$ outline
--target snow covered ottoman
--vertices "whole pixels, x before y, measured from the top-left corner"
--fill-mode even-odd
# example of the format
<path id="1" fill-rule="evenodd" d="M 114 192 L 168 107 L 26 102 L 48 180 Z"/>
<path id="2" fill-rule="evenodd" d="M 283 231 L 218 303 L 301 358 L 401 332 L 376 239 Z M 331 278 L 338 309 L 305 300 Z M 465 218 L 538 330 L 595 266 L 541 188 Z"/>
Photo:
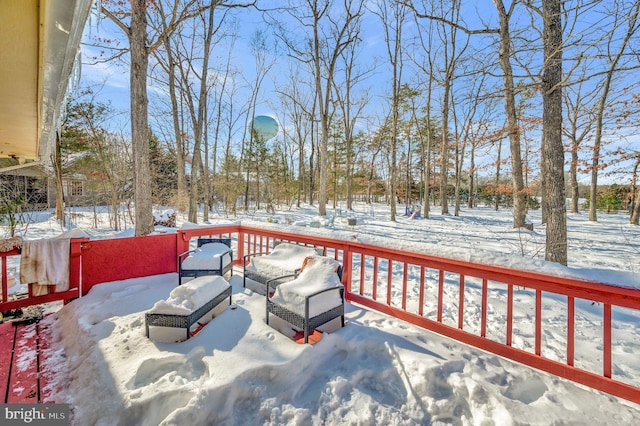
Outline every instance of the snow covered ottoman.
<path id="1" fill-rule="evenodd" d="M 202 276 L 194 279 L 172 290 L 168 299 L 157 302 L 145 315 L 146 336 L 153 340 L 165 342 L 173 342 L 186 340 L 197 327 L 205 324 L 231 304 L 232 290 L 228 282 L 221 276 Z"/>
<path id="2" fill-rule="evenodd" d="M 199 238 L 197 241 L 197 248 L 183 253 L 179 255 L 178 260 L 179 285 L 181 285 L 183 277 L 197 277 L 209 275 L 224 275 L 230 271 L 233 275 L 233 252 L 231 248 L 231 240 L 228 238 Z"/>

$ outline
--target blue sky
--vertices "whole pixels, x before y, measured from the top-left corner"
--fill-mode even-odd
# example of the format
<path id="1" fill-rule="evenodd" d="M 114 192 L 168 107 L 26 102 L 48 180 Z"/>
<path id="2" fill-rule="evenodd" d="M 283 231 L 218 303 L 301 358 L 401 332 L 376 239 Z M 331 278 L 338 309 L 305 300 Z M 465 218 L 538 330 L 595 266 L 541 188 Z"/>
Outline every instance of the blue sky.
<path id="1" fill-rule="evenodd" d="M 377 127 L 388 110 L 390 87 L 389 68 L 384 37 L 379 18 L 369 12 L 363 21 L 362 36 L 363 41 L 360 55 L 362 67 L 375 66 L 374 70 L 357 90 L 367 93 L 369 100 L 366 111 L 367 121 L 363 118 L 359 123 L 359 129 L 371 129 Z M 110 103 L 115 110 L 124 112 L 115 116 L 113 128 L 124 132 L 128 131 L 129 86 L 128 65 L 128 55 L 124 55 L 121 59 L 107 63 L 83 64 L 81 84 L 102 86 L 99 98 Z M 243 80 L 250 83 L 254 78 L 254 61 L 250 46 L 250 38 L 257 28 L 268 32 L 269 28 L 260 12 L 243 9 L 237 17 L 238 36 L 234 41 L 232 59 Z M 277 92 L 278 88 L 291 84 L 288 75 L 291 69 L 296 67 L 303 69 L 302 65 L 281 52 L 275 57 L 274 72 L 264 81 L 255 113 L 280 118 L 281 114 Z M 464 2 L 463 19 L 468 28 L 479 28 L 483 25 L 494 26 L 496 21 L 493 3 L 487 2 Z M 88 26 L 86 41 L 91 36 L 120 40 L 120 46 L 126 46 L 126 42 L 117 28 L 105 18 L 98 26 L 94 17 L 92 25 Z M 472 38 L 478 59 L 482 59 L 495 54 L 485 37 Z M 413 85 L 424 76 L 417 72 L 409 59 L 404 59 L 404 81 Z M 163 93 L 159 86 L 149 83 L 151 110 L 153 105 Z M 405 23 L 405 35 L 408 39 L 416 35 L 416 25 L 410 17 Z M 616 136 L 616 143 L 637 146 L 634 133 L 627 132 L 628 138 Z M 85 45 L 82 50 L 86 62 L 98 54 L 96 48 Z M 241 104 L 251 88 L 238 88 L 234 99 Z M 501 101 L 494 104 L 496 125 L 500 125 L 503 106 Z M 439 87 L 435 85 L 433 110 L 439 111 Z M 582 26 L 590 25 L 600 16 L 593 14 L 583 20 Z M 521 13 L 513 23 L 526 23 L 530 17 Z M 535 64 L 538 53 L 527 56 L 528 65 Z M 528 113 L 536 113 L 535 108 L 541 104 L 534 99 Z M 539 136 L 536 132 L 528 132 L 533 144 Z M 227 54 L 223 51 L 217 55 L 218 61 L 223 61 Z M 505 141 L 502 158 L 507 158 L 507 145 Z M 463 86 L 457 97 L 466 96 Z M 588 183 L 588 175 L 583 175 L 580 180 Z M 487 161 L 495 160 L 495 155 L 487 157 Z M 499 91 L 499 79 L 494 82 Z M 212 67 L 218 67 L 219 63 L 212 62 Z M 464 39 L 459 33 L 459 43 Z M 276 44 L 275 37 L 271 43 Z"/>

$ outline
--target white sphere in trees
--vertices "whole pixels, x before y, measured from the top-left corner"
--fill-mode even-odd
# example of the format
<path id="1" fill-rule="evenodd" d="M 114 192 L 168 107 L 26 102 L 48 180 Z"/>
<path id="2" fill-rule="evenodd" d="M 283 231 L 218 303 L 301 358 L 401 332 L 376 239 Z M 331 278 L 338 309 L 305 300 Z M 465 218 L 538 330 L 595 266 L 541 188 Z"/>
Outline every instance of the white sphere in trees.
<path id="1" fill-rule="evenodd" d="M 277 135 L 279 127 L 277 121 L 273 118 L 269 116 L 264 115 L 261 115 L 254 117 L 252 127 L 256 137 L 263 141 L 269 140 L 273 138 Z"/>

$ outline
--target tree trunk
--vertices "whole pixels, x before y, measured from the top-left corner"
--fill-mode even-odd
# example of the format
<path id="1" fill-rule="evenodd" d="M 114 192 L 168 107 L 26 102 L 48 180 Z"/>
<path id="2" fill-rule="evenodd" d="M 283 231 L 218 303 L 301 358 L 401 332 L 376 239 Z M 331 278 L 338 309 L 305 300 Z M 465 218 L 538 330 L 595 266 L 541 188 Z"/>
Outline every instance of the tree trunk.
<path id="1" fill-rule="evenodd" d="M 198 203 L 201 197 L 201 184 L 200 180 L 207 177 L 203 169 L 202 152 L 203 136 L 206 123 L 207 84 L 208 66 L 214 29 L 214 17 L 215 7 L 209 8 L 209 17 L 208 22 L 205 26 L 206 36 L 204 42 L 203 48 L 202 69 L 200 77 L 197 110 L 194 115 L 194 105 L 189 96 L 194 132 L 194 139 L 193 158 L 191 172 L 189 206 L 188 219 L 193 223 L 197 223 L 198 207 Z M 204 207 L 207 208 L 207 202 Z"/>
<path id="2" fill-rule="evenodd" d="M 392 130 L 391 141 L 390 178 L 389 190 L 390 196 L 390 220 L 395 223 L 397 211 L 396 207 L 397 195 L 397 148 L 398 126 L 398 110 L 399 106 L 398 81 L 399 80 L 398 71 L 397 56 L 392 61 L 393 67 L 393 80 L 392 85 L 393 89 L 392 100 Z M 395 54 L 397 55 L 398 48 L 397 43 Z"/>
<path id="3" fill-rule="evenodd" d="M 499 59 L 503 74 L 505 109 L 510 146 L 512 173 L 513 201 L 513 228 L 525 227 L 527 207 L 526 209 L 521 149 L 520 132 L 516 110 L 515 90 L 514 86 L 512 69 L 510 61 L 511 50 L 511 44 L 509 24 L 509 16 L 506 11 L 502 0 L 493 0 L 498 12 L 500 23 L 500 40 Z"/>
<path id="4" fill-rule="evenodd" d="M 209 152 L 208 135 L 207 102 L 206 98 L 207 94 L 205 92 L 205 101 L 203 121 L 204 130 L 203 131 L 204 158 L 204 162 L 202 170 L 203 184 L 203 222 L 209 222 L 209 212 L 211 204 L 211 194 L 212 190 L 211 185 L 211 181 L 209 173 Z"/>
<path id="5" fill-rule="evenodd" d="M 318 206 L 318 216 L 326 216 L 327 192 L 327 153 L 329 122 L 326 110 L 321 110 L 320 114 L 321 118 L 321 138 L 319 146 L 319 183 Z"/>
<path id="6" fill-rule="evenodd" d="M 462 166 L 464 155 L 464 143 L 461 148 L 460 144 L 461 134 L 459 128 L 455 102 L 454 103 L 455 98 L 452 96 L 451 102 L 452 104 L 453 119 L 454 125 L 455 149 L 454 174 L 454 216 L 458 217 L 460 212 L 460 199 L 459 194 L 461 179 Z"/>
<path id="7" fill-rule="evenodd" d="M 306 173 L 305 172 L 305 162 L 304 158 L 305 150 L 305 139 L 302 135 L 302 130 L 300 121 L 296 121 L 296 131 L 298 138 L 298 179 L 297 190 L 296 207 L 301 207 L 301 204 L 304 198 L 304 194 L 305 186 L 304 187 Z"/>
<path id="8" fill-rule="evenodd" d="M 494 193 L 494 207 L 495 211 L 499 211 L 500 195 L 501 195 L 499 190 L 500 184 L 500 177 L 501 161 L 502 139 L 498 143 L 498 149 L 497 154 L 498 156 L 496 164 L 496 173 Z"/>
<path id="9" fill-rule="evenodd" d="M 150 161 L 149 161 L 150 153 L 148 131 L 148 108 L 147 85 L 148 52 L 145 44 L 147 32 L 146 0 L 132 0 L 130 35 L 129 33 L 131 63 L 130 75 L 131 97 L 130 101 L 131 109 L 131 127 L 134 182 L 135 193 L 134 197 L 135 205 L 135 236 L 149 235 L 154 229 L 154 221 L 152 210 Z"/>
<path id="10" fill-rule="evenodd" d="M 635 225 L 640 225 L 640 191 L 636 191 L 636 193 L 634 203 L 634 207 L 631 216 L 630 220 L 630 224 Z"/>
<path id="11" fill-rule="evenodd" d="M 176 64 L 171 49 L 170 37 L 166 37 L 164 44 L 168 61 L 169 92 L 172 109 L 172 115 L 176 148 L 177 185 L 177 195 L 176 204 L 178 211 L 182 212 L 186 211 L 187 205 L 187 189 L 185 165 L 185 158 L 184 139 L 182 135 L 182 130 L 180 124 L 178 102 L 176 92 L 176 79 L 175 70 Z"/>
<path id="12" fill-rule="evenodd" d="M 474 207 L 474 199 L 475 183 L 474 179 L 475 169 L 475 152 L 476 144 L 472 142 L 471 146 L 469 171 L 469 192 L 467 206 L 470 209 Z"/>
<path id="13" fill-rule="evenodd" d="M 321 128 L 319 147 L 319 156 L 318 160 L 319 172 L 318 214 L 320 216 L 326 215 L 327 192 L 327 149 L 329 134 L 329 100 L 330 92 L 329 88 L 333 77 L 331 71 L 326 73 L 327 87 L 324 94 L 322 82 L 323 73 L 321 67 L 321 45 L 322 41 L 318 26 L 318 18 L 316 18 L 313 27 L 313 47 L 314 51 L 313 58 L 316 95 Z M 319 6 L 315 3 L 315 7 Z"/>
<path id="14" fill-rule="evenodd" d="M 579 213 L 579 187 L 577 177 L 577 168 L 579 160 L 578 155 L 578 145 L 574 142 L 571 146 L 571 160 L 569 176 L 570 180 L 571 194 L 571 213 Z"/>
<path id="15" fill-rule="evenodd" d="M 637 186 L 637 175 L 638 169 L 640 165 L 640 155 L 636 161 L 633 171 L 633 182 L 632 189 L 633 187 L 632 196 L 632 209 L 630 219 L 630 224 L 635 225 L 640 225 L 640 191 Z"/>
<path id="16" fill-rule="evenodd" d="M 61 222 L 63 226 L 65 225 L 64 208 L 64 194 L 62 168 L 61 147 L 59 137 L 57 134 L 56 136 L 55 155 L 54 159 L 55 173 L 56 195 L 56 219 Z"/>
<path id="17" fill-rule="evenodd" d="M 431 188 L 430 190 L 431 172 L 432 136 L 431 111 L 432 83 L 433 79 L 430 76 L 427 91 L 426 113 L 427 123 L 427 127 L 426 152 L 424 152 L 425 158 L 425 168 L 424 173 L 425 187 L 424 214 L 424 218 L 428 219 L 430 215 L 430 200 Z"/>
<path id="18" fill-rule="evenodd" d="M 562 140 L 562 45 L 561 0 L 542 0 L 544 23 L 543 38 L 545 65 L 543 71 L 542 85 L 543 101 L 543 143 L 545 160 L 543 164 L 543 172 L 546 184 L 546 203 L 544 204 L 547 220 L 545 260 L 567 265 L 567 243 L 566 206 L 564 176 L 564 152 Z"/>
<path id="19" fill-rule="evenodd" d="M 447 184 L 448 166 L 448 140 L 449 136 L 448 125 L 450 86 L 450 81 L 449 74 L 446 74 L 443 91 L 442 116 L 442 134 L 441 153 L 440 170 L 441 174 L 440 179 L 440 194 L 441 214 L 448 214 Z"/>

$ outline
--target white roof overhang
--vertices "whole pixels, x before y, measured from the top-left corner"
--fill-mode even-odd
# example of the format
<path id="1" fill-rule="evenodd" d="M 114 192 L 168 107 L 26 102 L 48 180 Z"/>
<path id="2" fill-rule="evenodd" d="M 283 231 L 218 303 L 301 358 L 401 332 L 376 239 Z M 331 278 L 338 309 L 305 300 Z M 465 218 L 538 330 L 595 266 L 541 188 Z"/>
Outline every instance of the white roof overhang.
<path id="1" fill-rule="evenodd" d="M 61 110 L 86 20 L 94 0 L 1 0 L 0 5 L 0 157 L 13 157 L 20 161 L 35 160 L 46 161 L 53 143 Z"/>

